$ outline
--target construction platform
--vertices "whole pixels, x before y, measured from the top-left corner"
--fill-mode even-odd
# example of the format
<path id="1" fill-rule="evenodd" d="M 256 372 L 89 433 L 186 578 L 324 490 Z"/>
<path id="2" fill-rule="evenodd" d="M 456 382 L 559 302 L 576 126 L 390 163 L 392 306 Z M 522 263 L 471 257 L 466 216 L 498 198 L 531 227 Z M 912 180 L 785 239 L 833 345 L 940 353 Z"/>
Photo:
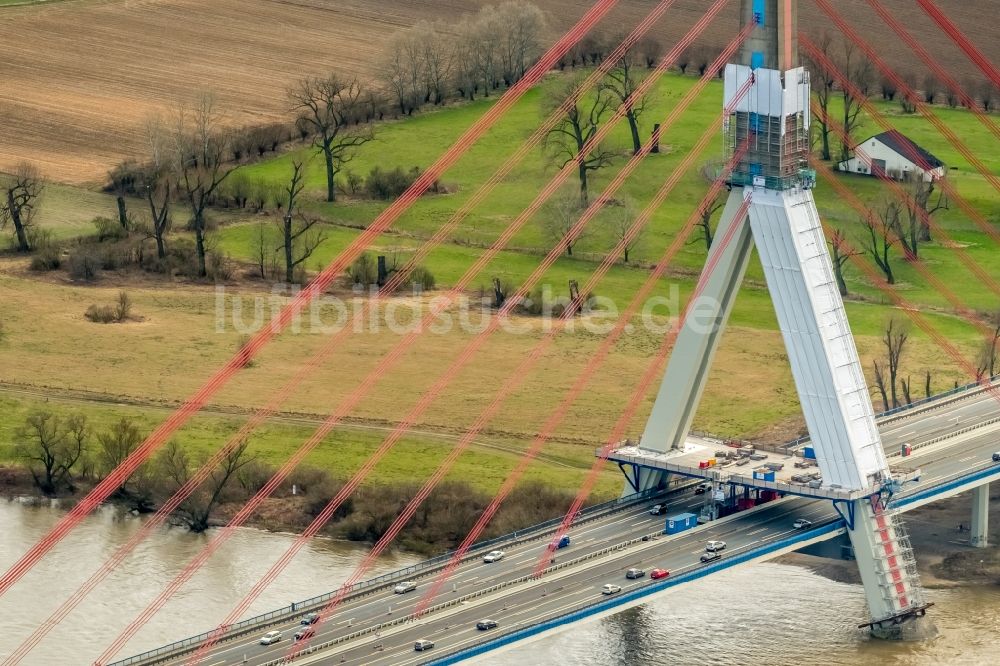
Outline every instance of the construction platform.
<path id="1" fill-rule="evenodd" d="M 618 464 L 627 477 L 637 473 L 638 468 L 654 469 L 693 478 L 701 478 L 721 484 L 729 484 L 819 499 L 852 501 L 884 491 L 881 486 L 852 490 L 824 484 L 816 459 L 803 456 L 803 450 L 788 452 L 767 451 L 744 445 L 729 444 L 726 440 L 690 435 L 685 440 L 684 449 L 663 453 L 643 448 L 628 441 L 623 442 L 611 451 L 607 459 Z M 894 485 L 899 485 L 919 479 L 921 470 L 892 467 L 890 471 Z"/>

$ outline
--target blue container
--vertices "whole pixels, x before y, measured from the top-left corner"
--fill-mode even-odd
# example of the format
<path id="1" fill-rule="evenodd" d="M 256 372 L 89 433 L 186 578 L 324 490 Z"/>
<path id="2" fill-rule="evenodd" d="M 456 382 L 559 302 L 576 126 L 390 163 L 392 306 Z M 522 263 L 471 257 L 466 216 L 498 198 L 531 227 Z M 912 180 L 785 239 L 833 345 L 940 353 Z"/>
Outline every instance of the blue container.
<path id="1" fill-rule="evenodd" d="M 774 482 L 775 478 L 775 471 L 765 469 L 757 470 L 753 472 L 753 478 L 757 480 L 770 481 Z"/>
<path id="2" fill-rule="evenodd" d="M 815 451 L 813 447 L 804 447 L 804 458 L 809 459 L 816 459 Z"/>
<path id="3" fill-rule="evenodd" d="M 697 515 L 692 513 L 685 513 L 667 517 L 664 534 L 676 534 L 692 528 L 697 525 Z"/>

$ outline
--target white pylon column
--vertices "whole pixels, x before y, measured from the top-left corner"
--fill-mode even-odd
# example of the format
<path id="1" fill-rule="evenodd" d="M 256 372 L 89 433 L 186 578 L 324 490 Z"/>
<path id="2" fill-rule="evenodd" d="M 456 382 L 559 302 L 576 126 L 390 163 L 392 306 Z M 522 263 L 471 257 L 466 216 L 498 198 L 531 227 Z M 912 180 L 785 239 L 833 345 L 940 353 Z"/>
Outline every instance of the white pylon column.
<path id="1" fill-rule="evenodd" d="M 984 548 L 988 546 L 988 522 L 989 500 L 990 495 L 989 484 L 985 483 L 975 488 L 972 492 L 972 509 L 970 543 L 973 547 Z"/>
<path id="2" fill-rule="evenodd" d="M 729 180 L 732 191 L 715 237 L 733 236 L 730 243 L 710 249 L 712 273 L 702 277 L 703 290 L 698 302 L 693 304 L 681 330 L 638 447 L 658 455 L 683 449 L 708 378 L 710 367 L 745 273 L 751 249 L 757 248 L 824 485 L 835 489 L 866 492 L 871 497 L 847 503 L 848 525 L 869 606 L 873 633 L 887 637 L 898 634 L 903 623 L 925 612 L 913 552 L 898 514 L 888 511 L 883 498 L 894 489 L 854 339 L 837 285 L 823 229 L 811 190 L 816 176 L 808 167 L 810 114 L 810 82 L 807 70 L 797 66 L 795 43 L 797 12 L 793 0 L 742 0 L 743 22 L 757 25 L 743 52 L 742 64 L 728 64 L 725 71 L 724 124 L 726 155 L 733 167 Z M 663 479 L 658 472 L 643 468 L 638 478 L 638 490 L 659 486 Z M 748 214 L 739 205 L 751 198 Z"/>

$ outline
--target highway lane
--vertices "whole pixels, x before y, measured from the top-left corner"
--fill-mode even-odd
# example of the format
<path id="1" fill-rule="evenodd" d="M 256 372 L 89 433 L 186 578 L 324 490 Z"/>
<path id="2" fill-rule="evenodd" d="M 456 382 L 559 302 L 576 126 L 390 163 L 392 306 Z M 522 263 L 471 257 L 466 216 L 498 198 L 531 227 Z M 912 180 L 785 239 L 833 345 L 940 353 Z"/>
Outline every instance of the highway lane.
<path id="1" fill-rule="evenodd" d="M 401 595 L 394 594 L 390 588 L 356 600 L 346 599 L 338 608 L 335 615 L 318 627 L 316 642 L 321 642 L 349 634 L 368 624 L 384 622 L 413 611 L 422 594 L 433 579 L 433 575 L 412 578 L 418 583 L 417 591 Z M 548 544 L 549 538 L 545 537 L 507 550 L 505 558 L 499 562 L 487 565 L 477 558 L 460 565 L 433 603 L 440 603 L 530 572 Z M 615 542 L 624 538 L 637 538 L 662 528 L 666 516 L 650 516 L 647 503 L 636 508 L 587 522 L 572 530 L 570 546 L 556 552 L 557 559 L 569 559 L 601 550 L 611 539 Z M 245 655 L 249 664 L 257 664 L 282 656 L 299 625 L 290 622 L 268 627 L 260 632 L 217 645 L 203 663 L 241 663 Z M 699 509 L 703 500 L 689 490 L 667 499 L 670 514 Z M 284 643 L 271 646 L 261 646 L 257 644 L 261 634 L 271 630 L 280 630 L 284 635 Z M 184 663 L 179 658 L 175 663 Z"/>
<path id="2" fill-rule="evenodd" d="M 901 442 L 906 441 L 918 445 L 948 432 L 956 431 L 1000 414 L 1000 405 L 990 394 L 980 394 L 948 402 L 942 406 L 905 415 L 881 426 L 886 450 L 889 455 L 898 455 Z M 342 603 L 333 617 L 317 627 L 316 643 L 328 641 L 411 612 L 423 591 L 433 579 L 432 575 L 415 578 L 419 586 L 415 593 L 395 595 L 389 590 Z M 504 561 L 489 565 L 475 559 L 460 566 L 433 603 L 439 603 L 524 575 L 530 571 L 548 543 L 548 536 L 507 550 Z M 557 561 L 574 558 L 597 551 L 607 546 L 662 530 L 664 516 L 650 516 L 645 505 L 632 510 L 601 518 L 574 528 L 571 532 L 572 545 L 557 552 Z M 298 625 L 287 623 L 267 628 L 281 630 L 286 638 L 275 646 L 261 646 L 257 644 L 261 632 L 216 645 L 202 663 L 211 665 L 235 663 L 261 664 L 284 655 Z M 925 470 L 921 485 L 959 470 L 955 467 L 928 470 L 925 456 L 938 450 L 943 444 L 936 444 L 916 451 L 907 461 L 924 464 Z M 670 499 L 669 515 L 686 510 L 698 511 L 703 499 L 688 492 Z M 759 528 L 747 531 L 764 538 L 774 537 L 770 529 L 760 532 Z M 369 636 L 357 640 L 370 646 L 374 637 Z M 398 635 L 409 636 L 412 628 L 408 627 Z M 599 573 L 591 574 L 588 567 L 580 575 L 607 575 Z M 478 599 L 465 605 L 479 608 Z M 978 451 L 961 457 L 980 455 Z M 347 653 L 337 652 L 338 660 Z M 799 503 L 811 500 L 785 500 Z M 510 607 L 509 613 L 522 613 Z M 397 635 L 389 629 L 395 643 Z M 451 617 L 444 610 L 441 617 Z M 899 459 L 894 457 L 893 464 L 899 464 Z M 983 452 L 990 447 L 984 443 Z M 966 459 L 961 464 L 974 462 Z"/>

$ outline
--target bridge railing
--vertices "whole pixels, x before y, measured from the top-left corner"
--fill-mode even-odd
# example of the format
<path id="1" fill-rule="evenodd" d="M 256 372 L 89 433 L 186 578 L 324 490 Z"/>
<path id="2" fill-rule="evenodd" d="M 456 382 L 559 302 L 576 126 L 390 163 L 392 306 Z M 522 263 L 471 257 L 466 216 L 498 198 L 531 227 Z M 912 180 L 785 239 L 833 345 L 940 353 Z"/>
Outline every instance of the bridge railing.
<path id="1" fill-rule="evenodd" d="M 927 397 L 914 401 L 908 404 L 893 408 L 875 415 L 876 419 L 890 418 L 926 405 L 965 393 L 972 392 L 978 389 L 985 389 L 984 384 L 990 385 L 1000 381 L 1000 375 L 996 375 L 983 382 L 973 382 Z M 810 441 L 810 437 L 806 435 L 778 446 L 788 452 L 798 449 Z"/>
<path id="2" fill-rule="evenodd" d="M 797 544 L 817 538 L 825 539 L 844 528 L 844 521 L 837 517 L 791 536 L 760 546 L 749 544 L 734 549 L 722 559 L 713 563 L 702 565 L 695 564 L 691 569 L 682 573 L 674 571 L 669 578 L 602 600 L 582 600 L 558 616 L 546 621 L 529 625 L 522 623 L 513 625 L 506 634 L 488 636 L 472 641 L 463 647 L 428 662 L 434 666 L 451 664 L 470 659 L 514 642 L 537 635 L 554 628 L 608 611 L 662 590 L 701 578 L 721 570 L 747 563 Z"/>
<path id="3" fill-rule="evenodd" d="M 340 593 L 339 589 L 229 625 L 222 640 L 227 640 L 321 607 Z M 361 596 L 387 587 L 398 581 L 444 567 L 452 558 L 456 551 L 449 552 L 397 570 L 349 586 L 348 592 L 352 597 Z M 131 666 L 137 664 L 152 664 L 175 657 L 188 651 L 212 637 L 214 632 L 206 632 L 114 662 L 107 666 Z M 470 547 L 463 559 L 476 557 L 480 553 L 502 545 L 511 546 L 536 537 L 543 533 L 560 525 L 563 520 L 560 516 L 515 532 L 477 543 Z M 578 521 L 592 519 L 645 501 L 659 495 L 662 491 L 652 489 L 581 509 Z"/>

